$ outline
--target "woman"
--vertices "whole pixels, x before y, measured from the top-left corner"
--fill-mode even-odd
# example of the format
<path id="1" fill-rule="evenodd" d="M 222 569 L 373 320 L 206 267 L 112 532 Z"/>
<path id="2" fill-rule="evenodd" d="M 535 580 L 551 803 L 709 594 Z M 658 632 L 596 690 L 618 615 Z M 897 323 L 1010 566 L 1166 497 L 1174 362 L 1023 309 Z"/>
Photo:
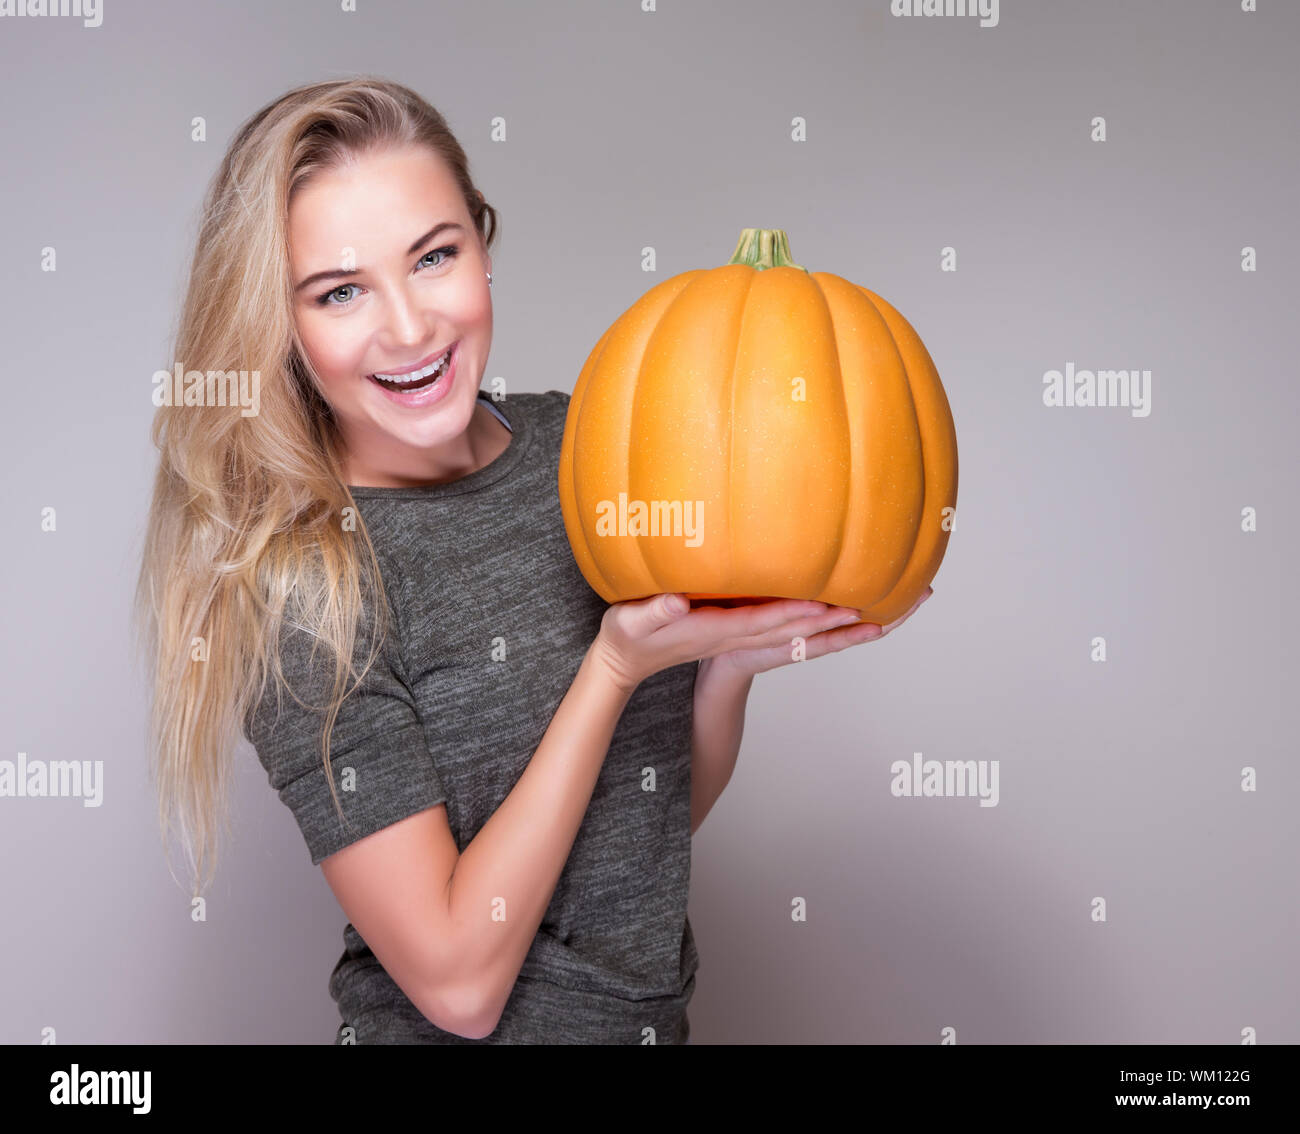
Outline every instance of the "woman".
<path id="1" fill-rule="evenodd" d="M 302 86 L 261 110 L 236 135 L 209 190 L 177 340 L 182 369 L 250 370 L 261 378 L 258 413 L 213 404 L 162 406 L 153 430 L 161 454 L 139 588 L 155 666 L 154 741 L 163 830 L 177 814 L 199 888 L 209 880 L 232 749 L 244 731 L 350 922 L 329 987 L 343 1017 L 336 1043 L 686 1042 L 697 957 L 686 911 L 691 836 L 732 774 L 752 675 L 790 660 L 790 639 L 805 636 L 808 658 L 881 634 L 869 623 L 829 632 L 857 612 L 797 601 L 694 610 L 677 594 L 606 606 L 581 577 L 566 541 L 556 487 L 567 394 L 514 394 L 497 403 L 479 393 L 492 338 L 491 271 L 497 216 L 471 181 L 465 154 L 438 113 L 409 89 L 374 78 Z"/>

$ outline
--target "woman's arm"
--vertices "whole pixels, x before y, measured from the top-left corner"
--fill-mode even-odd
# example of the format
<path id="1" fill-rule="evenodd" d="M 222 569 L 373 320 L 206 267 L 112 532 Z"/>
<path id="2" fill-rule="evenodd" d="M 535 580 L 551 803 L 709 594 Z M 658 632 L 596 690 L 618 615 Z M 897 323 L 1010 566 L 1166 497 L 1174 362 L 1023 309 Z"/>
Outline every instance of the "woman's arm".
<path id="1" fill-rule="evenodd" d="M 321 861 L 321 868 L 343 910 L 397 984 L 434 1026 L 471 1038 L 483 1038 L 494 1031 L 549 904 L 587 808 L 618 721 L 630 694 L 613 680 L 593 649 L 588 650 L 530 761 L 509 794 L 459 855 L 443 804 L 428 808 L 358 841 Z"/>
<path id="2" fill-rule="evenodd" d="M 611 605 L 539 745 L 512 790 L 459 855 L 443 805 L 429 807 L 352 844 L 323 860 L 320 865 L 348 918 L 395 981 L 434 1025 L 478 1039 L 494 1032 L 567 860 L 627 700 L 646 676 L 708 654 L 722 643 L 740 643 L 740 649 L 777 645 L 785 652 L 791 634 L 816 622 L 804 603 L 786 599 L 750 609 L 687 612 L 670 604 L 671 594 Z M 704 678 L 703 689 L 721 689 L 733 684 L 721 674 Z M 715 716 L 707 691 L 703 716 Z"/>
<path id="3" fill-rule="evenodd" d="M 740 673 L 730 666 L 716 666 L 712 657 L 700 660 L 696 680 L 693 707 L 691 776 L 691 834 L 695 833 L 729 781 L 734 770 L 742 738 L 747 697 L 752 683 L 752 675 Z"/>
<path id="4" fill-rule="evenodd" d="M 460 855 L 448 884 L 447 899 L 460 950 L 477 959 L 478 982 L 485 999 L 484 1017 L 493 1031 L 532 945 L 580 827 L 615 730 L 630 694 L 615 684 L 590 648 L 538 747 L 513 789 Z"/>

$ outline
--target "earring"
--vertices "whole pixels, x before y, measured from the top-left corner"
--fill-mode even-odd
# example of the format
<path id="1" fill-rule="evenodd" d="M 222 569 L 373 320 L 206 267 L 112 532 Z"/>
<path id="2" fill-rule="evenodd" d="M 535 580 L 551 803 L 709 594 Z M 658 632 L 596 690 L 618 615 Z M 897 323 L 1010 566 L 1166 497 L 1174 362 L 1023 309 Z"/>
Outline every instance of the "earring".
<path id="1" fill-rule="evenodd" d="M 490 287 L 492 283 L 492 275 L 490 271 L 486 273 L 489 286 Z"/>

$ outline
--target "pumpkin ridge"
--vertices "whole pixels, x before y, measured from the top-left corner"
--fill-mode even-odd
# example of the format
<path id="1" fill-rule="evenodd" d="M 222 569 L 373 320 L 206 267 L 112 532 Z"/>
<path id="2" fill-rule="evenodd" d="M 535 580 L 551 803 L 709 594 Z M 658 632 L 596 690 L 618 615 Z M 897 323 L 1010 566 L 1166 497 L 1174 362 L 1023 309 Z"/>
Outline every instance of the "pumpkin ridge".
<path id="1" fill-rule="evenodd" d="M 863 287 L 837 275 L 837 280 L 844 282 L 855 297 L 865 298 L 879 322 L 902 376 L 901 389 L 906 396 L 907 416 L 917 448 L 920 482 L 924 483 L 927 474 L 922 425 L 913 386 L 913 379 L 906 355 L 887 317 L 870 295 L 863 295 Z M 907 571 L 914 558 L 919 526 L 924 514 L 924 491 L 917 507 L 917 515 L 905 537 L 907 552 L 889 581 L 862 603 L 861 609 L 874 611 L 896 591 L 901 580 L 906 579 Z"/>
<path id="2" fill-rule="evenodd" d="M 925 501 L 932 491 L 928 482 L 924 430 L 916 404 L 915 392 L 912 388 L 913 377 L 904 352 L 889 318 L 876 300 L 883 299 L 861 285 L 852 284 L 858 291 L 862 293 L 880 317 L 885 326 L 890 340 L 902 366 L 911 402 L 920 450 L 921 482 L 924 486 L 919 516 L 910 541 L 910 549 L 901 569 L 891 586 L 872 600 L 871 607 L 876 608 L 886 605 L 899 589 L 901 583 L 906 580 L 917 558 L 917 548 L 919 544 L 919 529 L 925 518 Z M 892 622 L 894 616 L 890 615 L 887 620 Z"/>
<path id="3" fill-rule="evenodd" d="M 727 435 L 727 448 L 724 466 L 726 473 L 725 499 L 727 503 L 727 552 L 726 569 L 728 574 L 733 573 L 735 560 L 734 534 L 735 530 L 734 513 L 735 502 L 732 487 L 734 476 L 734 462 L 736 360 L 739 344 L 743 340 L 745 323 L 749 302 L 759 270 L 752 267 L 746 274 L 747 279 L 745 292 L 740 302 L 740 314 L 736 335 L 728 354 L 731 359 L 731 371 L 727 381 L 728 426 Z"/>
<path id="4" fill-rule="evenodd" d="M 814 283 L 817 294 L 821 300 L 831 329 L 831 343 L 835 356 L 835 371 L 838 376 L 837 387 L 839 391 L 842 416 L 848 424 L 850 451 L 850 463 L 852 467 L 852 432 L 855 424 L 848 420 L 848 408 L 845 396 L 842 363 L 834 310 L 816 273 L 809 272 L 808 277 Z M 844 555 L 844 543 L 850 521 L 850 512 L 853 496 L 851 489 L 839 516 L 836 543 L 840 550 L 838 555 L 829 565 L 826 573 L 821 580 L 816 593 L 824 596 L 829 582 L 836 574 L 842 563 Z"/>
<path id="5" fill-rule="evenodd" d="M 629 441 L 623 478 L 631 497 L 633 448 L 632 439 L 632 422 L 637 414 L 638 391 L 644 389 L 642 381 L 645 359 L 661 330 L 668 315 L 683 299 L 693 286 L 707 275 L 707 270 L 700 269 L 681 274 L 666 281 L 660 286 L 665 286 L 685 276 L 685 282 L 653 316 L 650 333 L 646 338 L 635 364 L 636 373 L 632 386 L 632 396 L 628 402 L 628 431 Z M 650 580 L 653 587 L 658 587 L 657 575 L 646 557 L 639 537 L 627 541 L 635 551 L 636 560 L 641 569 L 641 574 Z M 643 302 L 647 296 L 642 296 L 638 303 Z M 649 594 L 659 593 L 656 589 Z"/>
<path id="6" fill-rule="evenodd" d="M 894 596 L 917 594 L 931 583 L 945 554 L 950 532 L 940 529 L 937 535 L 927 535 L 930 512 L 948 506 L 943 502 L 950 499 L 955 510 L 957 487 L 957 449 L 950 405 L 929 352 L 920 336 L 902 314 L 882 297 L 861 285 L 853 284 L 880 313 L 904 362 L 921 441 L 922 482 L 924 489 L 916 534 L 904 568 L 893 588 L 874 605 L 883 609 L 881 616 L 891 621 L 905 613 L 905 605 Z M 951 456 L 951 475 L 945 475 L 944 456 Z M 918 387 L 928 400 L 924 410 L 918 402 Z M 915 355 L 916 371 L 908 362 L 908 354 Z"/>

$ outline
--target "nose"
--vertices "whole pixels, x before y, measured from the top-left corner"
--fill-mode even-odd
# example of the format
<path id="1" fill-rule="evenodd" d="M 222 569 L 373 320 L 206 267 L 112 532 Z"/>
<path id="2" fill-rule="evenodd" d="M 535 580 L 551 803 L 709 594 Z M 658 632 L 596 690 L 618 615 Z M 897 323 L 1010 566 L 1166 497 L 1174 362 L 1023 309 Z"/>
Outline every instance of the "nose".
<path id="1" fill-rule="evenodd" d="M 386 306 L 386 330 L 395 348 L 411 348 L 429 341 L 427 330 L 428 318 L 420 308 L 415 298 L 400 287 L 392 291 Z"/>

